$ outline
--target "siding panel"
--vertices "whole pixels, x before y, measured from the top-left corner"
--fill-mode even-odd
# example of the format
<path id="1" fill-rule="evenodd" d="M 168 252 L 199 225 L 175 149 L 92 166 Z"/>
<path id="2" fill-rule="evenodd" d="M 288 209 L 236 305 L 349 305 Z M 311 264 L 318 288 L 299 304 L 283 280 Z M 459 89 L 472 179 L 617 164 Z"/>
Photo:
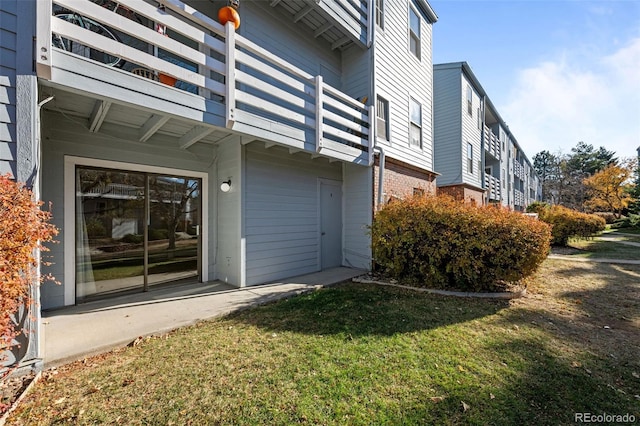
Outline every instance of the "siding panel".
<path id="1" fill-rule="evenodd" d="M 301 153 L 293 155 L 289 154 L 287 150 L 276 147 L 266 149 L 259 143 L 253 143 L 246 147 L 246 190 L 245 229 L 246 245 L 247 285 L 253 285 L 319 270 L 319 233 L 318 178 L 341 180 L 342 176 L 340 163 L 329 163 L 323 159 L 312 160 L 309 156 Z"/>
<path id="2" fill-rule="evenodd" d="M 412 1 L 394 1 L 385 3 L 385 31 L 378 31 L 376 38 L 376 79 L 377 95 L 382 96 L 389 101 L 389 113 L 391 141 L 384 146 L 386 154 L 407 163 L 430 171 L 434 171 L 432 113 L 433 81 L 432 56 L 431 50 L 432 42 L 432 26 Z M 422 151 L 409 146 L 409 97 L 416 99 L 422 105 L 422 132 L 423 146 Z M 421 15 L 421 60 L 419 61 L 409 50 L 408 22 L 410 5 Z"/>
<path id="3" fill-rule="evenodd" d="M 2 0 L 0 7 L 0 173 L 10 173 L 15 176 L 17 172 L 16 168 L 17 152 L 16 143 L 17 139 L 16 130 L 16 74 L 17 26 L 17 0 Z"/>
<path id="4" fill-rule="evenodd" d="M 462 150 L 461 121 L 461 75 L 459 69 L 436 69 L 434 77 L 434 101 L 435 109 L 434 113 L 435 133 L 434 143 L 435 155 L 435 171 L 441 174 L 437 179 L 438 186 L 461 182 L 462 174 L 461 164 Z"/>

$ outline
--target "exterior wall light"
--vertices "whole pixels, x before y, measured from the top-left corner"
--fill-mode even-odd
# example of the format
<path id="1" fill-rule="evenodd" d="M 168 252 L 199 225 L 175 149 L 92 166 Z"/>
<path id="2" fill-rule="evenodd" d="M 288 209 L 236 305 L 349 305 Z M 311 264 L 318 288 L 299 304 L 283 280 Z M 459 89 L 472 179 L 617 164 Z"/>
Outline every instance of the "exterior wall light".
<path id="1" fill-rule="evenodd" d="M 220 190 L 225 193 L 230 191 L 231 187 L 231 179 L 229 179 L 227 180 L 222 182 L 220 186 Z"/>

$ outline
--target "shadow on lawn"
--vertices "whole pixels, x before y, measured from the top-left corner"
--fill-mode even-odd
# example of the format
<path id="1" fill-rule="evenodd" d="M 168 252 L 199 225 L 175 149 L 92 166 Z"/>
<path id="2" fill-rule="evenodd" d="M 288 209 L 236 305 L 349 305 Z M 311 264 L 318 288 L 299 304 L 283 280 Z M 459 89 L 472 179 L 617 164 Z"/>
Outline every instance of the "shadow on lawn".
<path id="1" fill-rule="evenodd" d="M 555 265 L 539 278 L 541 285 L 562 281 L 562 289 L 540 289 L 548 294 L 532 305 L 526 298 L 516 302 L 507 310 L 510 302 L 442 297 L 383 287 L 347 284 L 295 298 L 260 309 L 258 314 L 243 314 L 241 320 L 269 331 L 288 331 L 317 335 L 343 334 L 354 338 L 373 335 L 388 336 L 461 324 L 496 315 L 497 321 L 474 343 L 460 341 L 461 345 L 472 345 L 471 355 L 464 356 L 456 351 L 441 353 L 429 351 L 422 355 L 438 361 L 441 368 L 424 370 L 430 384 L 415 387 L 410 398 L 401 399 L 392 417 L 396 423 L 417 424 L 573 424 L 578 413 L 633 415 L 640 420 L 640 403 L 635 396 L 640 388 L 640 380 L 633 373 L 640 374 L 640 333 L 634 323 L 620 318 L 636 319 L 640 308 L 640 266 L 571 263 Z M 359 384 L 357 388 L 345 392 L 379 392 L 383 383 Z M 440 394 L 445 398 L 436 402 L 431 398 Z M 465 411 L 462 405 L 463 400 L 470 408 Z"/>
<path id="2" fill-rule="evenodd" d="M 485 300 L 467 299 L 461 304 L 461 299 L 420 293 L 414 291 L 368 284 L 347 283 L 332 287 L 293 298 L 268 306 L 255 312 L 242 312 L 242 320 L 249 323 L 271 331 L 289 331 L 308 334 L 325 335 L 344 333 L 353 336 L 381 335 L 385 336 L 422 330 L 426 330 L 469 321 L 491 315 L 509 306 L 509 302 L 504 300 Z"/>

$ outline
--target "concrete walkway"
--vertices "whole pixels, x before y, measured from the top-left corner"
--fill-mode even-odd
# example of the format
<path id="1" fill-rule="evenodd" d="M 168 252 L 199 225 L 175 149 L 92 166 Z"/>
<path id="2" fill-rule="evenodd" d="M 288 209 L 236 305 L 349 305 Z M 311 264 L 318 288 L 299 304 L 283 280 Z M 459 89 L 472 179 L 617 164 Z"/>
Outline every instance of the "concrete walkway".
<path id="1" fill-rule="evenodd" d="M 44 357 L 45 367 L 52 367 L 124 346 L 140 337 L 165 333 L 174 329 L 219 316 L 238 310 L 284 298 L 350 279 L 366 272 L 361 270 L 339 267 L 270 284 L 238 289 L 220 282 L 176 286 L 154 289 L 147 293 L 141 293 L 88 303 L 43 313 Z"/>
<path id="2" fill-rule="evenodd" d="M 624 259 L 598 258 L 592 258 L 578 257 L 567 255 L 549 255 L 548 258 L 550 259 L 563 260 L 577 262 L 589 262 L 602 263 L 623 264 L 627 264 L 640 265 L 640 260 Z"/>

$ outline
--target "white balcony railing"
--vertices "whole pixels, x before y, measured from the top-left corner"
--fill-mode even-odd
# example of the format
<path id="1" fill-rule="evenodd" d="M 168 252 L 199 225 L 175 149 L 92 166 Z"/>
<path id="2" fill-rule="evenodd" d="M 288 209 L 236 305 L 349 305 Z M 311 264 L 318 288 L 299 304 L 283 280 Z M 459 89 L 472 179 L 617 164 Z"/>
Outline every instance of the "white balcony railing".
<path id="1" fill-rule="evenodd" d="M 485 126 L 484 129 L 484 144 L 485 150 L 495 158 L 499 160 L 501 156 L 500 142 L 496 135 L 493 133 L 489 127 Z"/>
<path id="2" fill-rule="evenodd" d="M 489 175 L 490 174 L 485 174 L 485 187 L 487 191 L 487 195 L 490 200 L 501 200 L 501 181 L 493 176 Z"/>
<path id="3" fill-rule="evenodd" d="M 116 10 L 108 9 L 106 0 L 38 0 L 38 76 L 51 79 L 51 71 L 56 65 L 52 57 L 52 39 L 54 49 L 101 62 L 115 70 L 118 66 L 151 78 L 167 75 L 181 83 L 177 87 L 225 106 L 227 128 L 299 149 L 312 151 L 346 161 L 368 163 L 371 159 L 370 149 L 373 133 L 370 125 L 373 109 L 324 83 L 321 75 L 311 75 L 238 34 L 230 22 L 224 27 L 206 15 L 177 0 L 160 0 L 164 8 L 139 0 L 118 0 Z M 162 96 L 162 85 L 158 85 L 158 96 Z"/>

